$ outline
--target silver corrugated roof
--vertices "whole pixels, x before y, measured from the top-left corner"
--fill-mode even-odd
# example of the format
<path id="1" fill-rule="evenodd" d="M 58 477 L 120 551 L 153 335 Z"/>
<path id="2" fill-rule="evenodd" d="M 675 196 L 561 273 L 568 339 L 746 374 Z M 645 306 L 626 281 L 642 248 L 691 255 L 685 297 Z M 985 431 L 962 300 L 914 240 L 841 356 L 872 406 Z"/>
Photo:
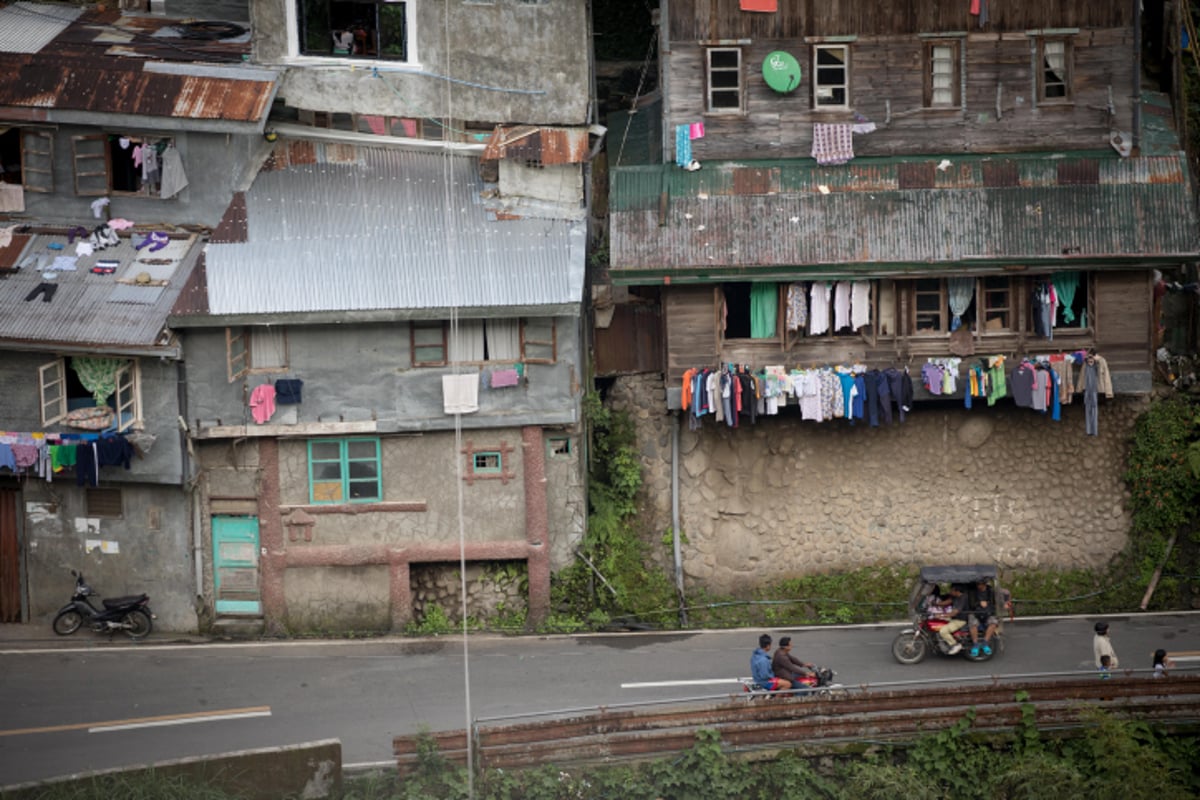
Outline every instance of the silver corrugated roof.
<path id="1" fill-rule="evenodd" d="M 33 54 L 39 51 L 62 32 L 73 21 L 79 17 L 84 9 L 60 4 L 52 5 L 28 2 L 18 2 L 0 9 L 0 52 Z"/>
<path id="2" fill-rule="evenodd" d="M 122 238 L 120 244 L 77 259 L 75 270 L 54 272 L 54 297 L 46 303 L 40 295 L 29 302 L 24 299 L 45 279 L 37 266 L 39 255 L 44 266 L 51 265 L 56 257 L 74 257 L 75 248 L 65 235 L 33 235 L 16 263 L 26 263 L 20 271 L 0 281 L 0 339 L 10 346 L 17 344 L 48 348 L 60 345 L 102 352 L 106 349 L 158 349 L 167 315 L 191 271 L 202 248 L 193 239 L 174 240 L 159 252 L 136 251 L 128 238 Z M 138 286 L 131 283 L 138 273 L 154 271 L 152 278 L 165 278 L 162 285 Z M 120 263 L 113 275 L 92 274 L 89 269 L 101 260 Z M 172 272 L 169 264 L 149 265 L 145 261 L 174 261 L 177 265 Z M 63 244 L 63 250 L 49 250 L 50 243 Z"/>
<path id="3" fill-rule="evenodd" d="M 582 303 L 586 230 L 582 222 L 534 219 L 497 219 L 484 208 L 476 157 L 392 149 L 317 144 L 315 162 L 260 173 L 246 197 L 247 243 L 208 244 L 206 257 L 209 309 L 212 315 L 419 309 L 528 307 Z M 326 150 L 341 163 L 328 163 Z"/>

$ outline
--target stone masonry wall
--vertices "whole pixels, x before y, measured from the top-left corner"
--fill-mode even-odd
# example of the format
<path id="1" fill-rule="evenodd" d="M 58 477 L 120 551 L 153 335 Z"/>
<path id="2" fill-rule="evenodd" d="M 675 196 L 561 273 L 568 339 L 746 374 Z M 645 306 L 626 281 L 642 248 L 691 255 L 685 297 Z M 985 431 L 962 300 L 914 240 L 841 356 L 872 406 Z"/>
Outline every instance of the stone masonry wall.
<path id="1" fill-rule="evenodd" d="M 863 423 L 800 421 L 798 414 L 759 418 L 758 424 L 731 429 L 705 418 L 700 431 L 689 431 L 684 419 L 680 433 L 680 510 L 685 581 L 713 592 L 735 594 L 757 584 L 787 577 L 883 564 L 988 562 L 1005 568 L 1100 567 L 1125 547 L 1130 521 L 1122 472 L 1133 424 L 1149 400 L 1127 397 L 1099 401 L 1099 437 L 1085 436 L 1083 403 L 1080 397 L 1062 408 L 1062 421 L 1003 401 L 992 407 L 977 402 L 972 410 L 950 401 L 919 404 L 904 422 L 872 429 Z M 645 478 L 643 510 L 647 536 L 657 537 L 671 526 L 671 413 L 665 410 L 665 386 L 657 375 L 618 378 L 607 397 L 613 408 L 629 411 L 637 427 Z M 654 548 L 660 559 L 671 558 L 663 548 Z"/>

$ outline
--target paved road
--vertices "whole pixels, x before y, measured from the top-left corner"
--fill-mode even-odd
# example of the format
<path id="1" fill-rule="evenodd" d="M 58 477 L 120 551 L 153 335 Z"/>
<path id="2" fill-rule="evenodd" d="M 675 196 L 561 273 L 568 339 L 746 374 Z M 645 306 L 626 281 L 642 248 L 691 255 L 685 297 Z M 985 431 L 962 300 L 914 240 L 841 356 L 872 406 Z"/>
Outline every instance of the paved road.
<path id="1" fill-rule="evenodd" d="M 62 641 L 13 645 L 0 634 L 0 785 L 165 759 L 334 738 L 341 739 L 346 765 L 387 762 L 393 735 L 467 727 L 468 714 L 481 718 L 599 705 L 718 695 L 738 688 L 732 679 L 748 673 L 748 658 L 760 630 L 546 637 L 471 637 L 466 659 L 461 638 L 265 643 L 103 644 L 103 640 L 73 639 L 80 647 L 62 648 Z M 893 662 L 889 647 L 899 625 L 777 630 L 772 634 L 792 633 L 799 657 L 835 668 L 847 685 L 914 680 L 952 680 L 998 674 L 1091 670 L 1091 618 L 1028 618 L 1009 624 L 1006 652 L 986 665 L 938 657 L 908 668 Z M 1112 637 L 1123 667 L 1148 668 L 1156 646 L 1183 655 L 1180 666 L 1200 666 L 1200 614 L 1109 617 Z M 464 700 L 464 662 L 470 671 L 470 712 Z"/>

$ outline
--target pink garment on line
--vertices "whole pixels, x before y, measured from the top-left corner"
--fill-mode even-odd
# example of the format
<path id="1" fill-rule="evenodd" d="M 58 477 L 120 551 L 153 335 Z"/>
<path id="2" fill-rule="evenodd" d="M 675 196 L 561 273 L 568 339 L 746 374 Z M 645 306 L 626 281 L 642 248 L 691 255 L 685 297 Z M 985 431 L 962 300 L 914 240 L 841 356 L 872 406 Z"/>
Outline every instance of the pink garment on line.
<path id="1" fill-rule="evenodd" d="M 703 121 L 690 123 L 689 130 L 689 138 L 693 140 L 704 137 L 705 130 L 704 126 L 704 122 Z"/>
<path id="2" fill-rule="evenodd" d="M 264 424 L 269 420 L 275 411 L 275 401 L 276 391 L 272 384 L 261 384 L 252 391 L 249 402 L 252 415 L 257 424 Z"/>

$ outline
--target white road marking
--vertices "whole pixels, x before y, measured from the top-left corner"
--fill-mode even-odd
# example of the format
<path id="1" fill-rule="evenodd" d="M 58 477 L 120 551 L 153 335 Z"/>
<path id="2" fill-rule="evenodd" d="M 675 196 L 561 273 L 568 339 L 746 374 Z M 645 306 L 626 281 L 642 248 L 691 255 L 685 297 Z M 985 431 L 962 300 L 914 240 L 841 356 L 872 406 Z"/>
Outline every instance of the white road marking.
<path id="1" fill-rule="evenodd" d="M 98 733 L 145 728 L 188 724 L 223 720 L 240 719 L 271 716 L 270 708 L 262 710 L 250 710 L 239 712 L 219 714 L 197 715 L 191 715 L 115 724 L 108 724 L 88 728 L 87 733 Z"/>
<path id="2" fill-rule="evenodd" d="M 721 684 L 734 684 L 742 682 L 737 678 L 718 678 L 714 679 L 681 680 L 671 681 L 625 683 L 621 684 L 621 688 L 625 689 L 646 688 L 656 688 L 678 686 L 691 686 Z"/>

